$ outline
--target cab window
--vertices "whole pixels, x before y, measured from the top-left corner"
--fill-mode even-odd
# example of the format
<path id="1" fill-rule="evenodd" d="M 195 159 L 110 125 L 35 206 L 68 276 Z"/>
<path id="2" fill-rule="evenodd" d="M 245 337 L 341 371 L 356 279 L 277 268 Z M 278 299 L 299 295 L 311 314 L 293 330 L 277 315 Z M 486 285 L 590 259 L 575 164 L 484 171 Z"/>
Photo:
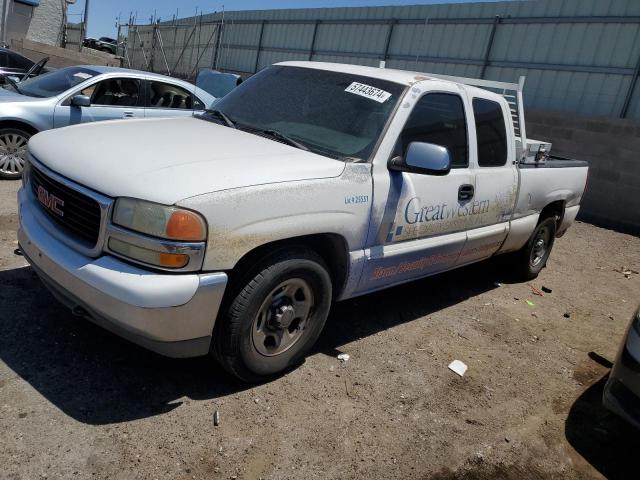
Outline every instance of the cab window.
<path id="1" fill-rule="evenodd" d="M 426 142 L 445 147 L 450 151 L 452 168 L 462 168 L 468 166 L 468 141 L 464 107 L 461 97 L 455 94 L 441 93 L 431 93 L 423 96 L 416 104 L 400 136 L 399 143 L 396 147 L 395 155 L 404 155 L 411 142 Z"/>
<path id="2" fill-rule="evenodd" d="M 506 164 L 507 156 L 507 143 L 505 121 L 501 105 L 497 102 L 479 98 L 474 98 L 472 102 L 477 135 L 478 151 L 478 163 L 480 167 L 502 166 Z"/>

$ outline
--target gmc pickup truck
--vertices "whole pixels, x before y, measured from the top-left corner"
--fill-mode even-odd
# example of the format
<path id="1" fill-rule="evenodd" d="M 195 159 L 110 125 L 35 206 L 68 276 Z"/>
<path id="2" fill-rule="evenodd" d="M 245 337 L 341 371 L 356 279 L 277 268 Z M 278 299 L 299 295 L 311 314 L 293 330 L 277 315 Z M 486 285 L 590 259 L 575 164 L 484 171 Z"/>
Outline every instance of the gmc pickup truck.
<path id="1" fill-rule="evenodd" d="M 585 162 L 550 157 L 548 144 L 527 140 L 522 105 L 522 83 L 502 83 L 358 66 L 307 62 L 289 62 L 273 65 L 243 83 L 198 118 L 113 121 L 81 125 L 38 134 L 31 138 L 19 201 L 20 217 L 19 242 L 23 253 L 49 289 L 75 313 L 158 353 L 176 358 L 212 354 L 225 369 L 244 381 L 260 381 L 298 364 L 319 337 L 332 303 L 505 254 L 512 255 L 511 266 L 524 278 L 534 278 L 546 264 L 555 238 L 561 236 L 576 218 L 588 175 Z"/>

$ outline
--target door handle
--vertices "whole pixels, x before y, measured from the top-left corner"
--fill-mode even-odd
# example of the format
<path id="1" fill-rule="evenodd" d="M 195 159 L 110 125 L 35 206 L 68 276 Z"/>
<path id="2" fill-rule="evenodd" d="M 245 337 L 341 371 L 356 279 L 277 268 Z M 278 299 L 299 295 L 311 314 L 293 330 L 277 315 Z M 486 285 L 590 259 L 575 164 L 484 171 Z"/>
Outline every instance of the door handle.
<path id="1" fill-rule="evenodd" d="M 123 118 L 133 118 L 135 117 L 134 112 L 128 111 L 127 111 L 123 113 Z"/>
<path id="2" fill-rule="evenodd" d="M 464 184 L 459 187 L 458 194 L 458 200 L 463 201 L 471 200 L 474 196 L 475 190 L 473 185 L 469 184 Z"/>

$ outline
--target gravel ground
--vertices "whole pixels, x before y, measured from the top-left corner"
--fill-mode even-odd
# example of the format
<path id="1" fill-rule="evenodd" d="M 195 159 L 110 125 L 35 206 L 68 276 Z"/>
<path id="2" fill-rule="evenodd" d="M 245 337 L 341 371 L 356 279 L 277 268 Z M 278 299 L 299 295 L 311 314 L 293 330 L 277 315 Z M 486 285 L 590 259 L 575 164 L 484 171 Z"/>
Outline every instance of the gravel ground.
<path id="1" fill-rule="evenodd" d="M 640 239 L 578 222 L 557 244 L 547 267 L 532 286 L 552 288 L 552 292 L 538 297 L 526 283 L 512 283 L 507 268 L 494 260 L 336 305 L 316 350 L 300 368 L 268 384 L 252 387 L 239 385 L 218 371 L 209 359 L 171 360 L 149 353 L 73 316 L 51 297 L 15 250 L 16 244 L 15 182 L 0 182 L 0 479 L 171 479 L 418 478 L 447 479 L 638 478 L 634 461 L 640 446 L 639 434 L 599 406 L 607 371 L 635 306 L 640 300 L 640 275 L 628 279 L 613 270 L 624 265 L 640 271 Z M 462 379 L 446 368 L 453 359 L 463 360 L 470 368 Z M 351 355 L 344 365 L 335 358 L 341 351 Z M 214 411 L 220 411 L 220 426 L 213 426 Z"/>

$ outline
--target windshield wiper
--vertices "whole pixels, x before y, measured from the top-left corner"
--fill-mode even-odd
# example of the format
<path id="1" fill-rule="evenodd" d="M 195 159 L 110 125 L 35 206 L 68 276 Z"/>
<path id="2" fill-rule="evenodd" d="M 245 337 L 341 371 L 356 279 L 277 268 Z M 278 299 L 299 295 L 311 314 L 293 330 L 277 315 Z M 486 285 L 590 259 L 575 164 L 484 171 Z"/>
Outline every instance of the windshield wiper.
<path id="1" fill-rule="evenodd" d="M 7 75 L 5 75 L 4 79 L 7 84 L 14 88 L 14 89 L 17 93 L 22 94 L 22 93 L 18 86 L 16 82 Z"/>
<path id="2" fill-rule="evenodd" d="M 249 128 L 257 133 L 263 134 L 285 143 L 291 146 L 301 149 L 305 151 L 310 151 L 310 149 L 305 145 L 295 140 L 287 135 L 280 132 L 276 130 L 271 129 L 267 129 Z"/>
<path id="3" fill-rule="evenodd" d="M 235 122 L 228 117 L 225 113 L 217 109 L 207 109 L 206 108 L 205 113 L 219 118 L 223 120 L 230 128 L 237 128 Z"/>

